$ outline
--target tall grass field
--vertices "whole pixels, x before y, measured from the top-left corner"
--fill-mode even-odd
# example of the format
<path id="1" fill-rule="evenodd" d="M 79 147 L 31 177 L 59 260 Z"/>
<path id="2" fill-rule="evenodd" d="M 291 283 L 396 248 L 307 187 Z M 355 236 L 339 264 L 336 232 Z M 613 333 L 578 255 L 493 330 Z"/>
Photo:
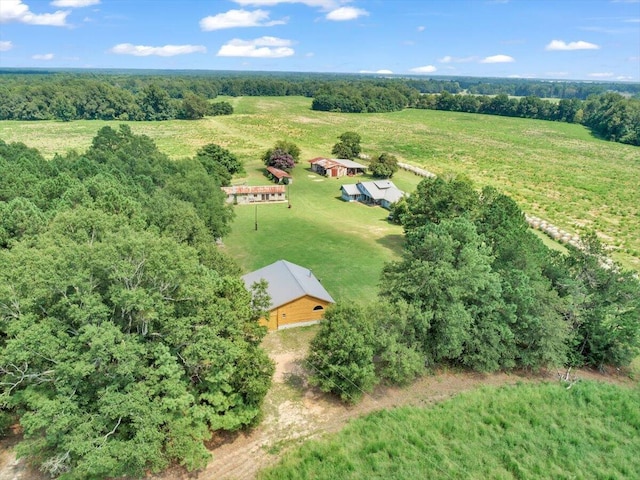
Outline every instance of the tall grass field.
<path id="1" fill-rule="evenodd" d="M 640 479 L 640 391 L 637 387 L 632 389 L 594 382 L 577 383 L 570 389 L 559 383 L 518 385 L 498 388 L 485 388 L 464 394 L 430 408 L 404 408 L 382 411 L 351 422 L 340 433 L 306 443 L 298 449 L 289 453 L 279 464 L 262 472 L 258 477 L 262 480 L 313 479 L 460 479 Z"/>
<path id="2" fill-rule="evenodd" d="M 301 147 L 303 160 L 294 171 L 291 211 L 280 211 L 281 207 L 259 207 L 260 228 L 257 235 L 249 235 L 255 213 L 238 206 L 238 218 L 227 246 L 250 269 L 286 255 L 293 260 L 304 257 L 330 283 L 326 264 L 333 262 L 347 275 L 369 283 L 362 292 L 370 291 L 377 281 L 378 266 L 396 254 L 399 231 L 383 223 L 384 212 L 362 211 L 365 207 L 344 204 L 338 199 L 340 180 L 310 179 L 307 160 L 317 156 L 328 156 L 339 134 L 353 130 L 362 136 L 364 153 L 371 155 L 388 152 L 406 162 L 421 166 L 439 175 L 465 174 L 479 186 L 492 185 L 514 198 L 526 212 L 543 218 L 568 231 L 578 233 L 586 228 L 596 230 L 615 258 L 628 268 L 640 269 L 640 148 L 597 139 L 581 125 L 535 120 L 427 110 L 411 110 L 381 114 L 343 114 L 311 111 L 311 99 L 300 97 L 238 97 L 225 99 L 233 104 L 235 112 L 232 116 L 211 117 L 196 121 L 128 122 L 135 133 L 148 135 L 172 158 L 192 156 L 199 147 L 212 142 L 228 148 L 246 163 L 248 176 L 235 180 L 239 183 L 266 184 L 259 158 L 264 151 L 279 139 L 291 140 Z M 19 141 L 41 150 L 46 157 L 73 149 L 81 151 L 87 148 L 98 129 L 105 125 L 118 126 L 118 121 L 30 122 L 1 121 L 0 138 L 8 142 Z M 398 183 L 409 191 L 419 181 L 417 177 L 398 175 Z M 345 285 L 341 289 L 348 294 L 351 288 Z M 371 266 L 361 265 L 365 260 L 371 261 Z"/>

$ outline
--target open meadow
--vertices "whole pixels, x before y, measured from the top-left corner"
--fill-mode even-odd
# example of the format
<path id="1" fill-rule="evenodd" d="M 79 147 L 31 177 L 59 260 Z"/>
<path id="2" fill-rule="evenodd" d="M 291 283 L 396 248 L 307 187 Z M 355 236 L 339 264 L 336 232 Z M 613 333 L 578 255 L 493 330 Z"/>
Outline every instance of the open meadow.
<path id="1" fill-rule="evenodd" d="M 194 121 L 129 122 L 134 132 L 148 135 L 172 158 L 191 156 L 203 145 L 212 142 L 229 149 L 246 163 L 247 178 L 235 179 L 236 183 L 267 184 L 262 172 L 259 156 L 278 139 L 294 141 L 302 150 L 301 163 L 294 171 L 295 182 L 291 187 L 292 210 L 280 205 L 258 207 L 259 232 L 254 232 L 254 207 L 239 207 L 233 233 L 225 241 L 227 249 L 249 270 L 285 256 L 293 261 L 308 264 L 337 298 L 357 293 L 368 295 L 374 291 L 382 264 L 397 255 L 401 229 L 385 223 L 386 211 L 347 204 L 337 199 L 342 181 L 311 177 L 306 160 L 318 156 L 330 156 L 331 148 L 341 133 L 351 130 L 362 135 L 363 153 L 373 155 L 388 151 L 405 162 L 421 166 L 440 175 L 465 174 L 479 186 L 492 185 L 514 198 L 526 212 L 540 217 L 572 233 L 578 233 L 585 228 L 595 229 L 612 251 L 612 256 L 628 268 L 640 269 L 640 148 L 597 139 L 581 125 L 524 119 L 427 110 L 410 110 L 381 114 L 343 114 L 311 111 L 309 97 L 219 97 L 234 104 L 235 114 Z M 99 128 L 105 125 L 118 126 L 118 121 L 30 122 L 4 121 L 0 123 L 0 138 L 8 142 L 19 141 L 38 149 L 47 157 L 73 149 L 80 151 L 86 148 Z M 410 191 L 420 178 L 400 173 L 397 177 L 397 185 Z M 339 285 L 333 284 L 336 271 L 344 276 Z"/>
<path id="2" fill-rule="evenodd" d="M 520 385 L 497 388 L 486 387 L 458 395 L 454 398 L 430 408 L 403 408 L 382 411 L 350 422 L 340 433 L 307 443 L 287 455 L 279 465 L 263 472 L 257 478 L 279 480 L 304 478 L 325 479 L 350 479 L 373 478 L 397 479 L 420 478 L 490 478 L 511 479 L 534 478 L 639 478 L 640 462 L 637 452 L 640 447 L 640 417 L 638 413 L 639 391 L 596 382 L 586 382 L 575 385 L 570 390 L 558 382 L 539 385 Z"/>

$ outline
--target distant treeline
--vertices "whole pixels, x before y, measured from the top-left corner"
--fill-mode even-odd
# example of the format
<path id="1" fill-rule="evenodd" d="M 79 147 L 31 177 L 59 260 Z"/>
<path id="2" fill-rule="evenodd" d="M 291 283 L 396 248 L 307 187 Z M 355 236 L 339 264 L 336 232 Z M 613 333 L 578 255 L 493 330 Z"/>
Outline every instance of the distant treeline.
<path id="1" fill-rule="evenodd" d="M 195 119 L 208 115 L 230 114 L 234 112 L 229 102 L 211 103 L 218 95 L 233 96 L 302 96 L 328 99 L 324 109 L 320 103 L 317 109 L 349 112 L 384 112 L 402 109 L 414 102 L 421 93 L 437 93 L 445 90 L 456 93 L 462 90 L 457 82 L 425 79 L 403 80 L 305 74 L 258 75 L 252 74 L 237 76 L 190 75 L 186 74 L 166 75 L 105 74 L 41 73 L 5 73 L 0 76 L 0 120 L 49 120 L 54 119 L 66 121 L 80 119 L 123 120 L 163 120 L 176 118 Z M 334 95 L 340 95 L 339 106 L 335 103 Z"/>
<path id="2" fill-rule="evenodd" d="M 248 72 L 162 71 L 25 71 L 6 69 L 0 71 L 0 119 L 31 120 L 53 119 L 66 120 L 82 119 L 123 120 L 160 120 L 174 118 L 199 118 L 205 115 L 226 114 L 231 113 L 229 104 L 210 107 L 206 105 L 219 95 L 234 96 L 298 96 L 315 97 L 314 109 L 347 112 L 383 112 L 397 110 L 413 105 L 421 94 L 448 92 L 454 94 L 465 91 L 476 94 L 503 94 L 507 95 L 586 99 L 588 95 L 616 91 L 631 95 L 640 95 L 640 85 L 619 83 L 558 82 L 530 80 L 461 78 L 379 77 L 339 74 Z"/>
<path id="3" fill-rule="evenodd" d="M 528 96 L 535 96 L 545 98 L 570 99 L 574 98 L 585 100 L 591 95 L 609 92 L 616 92 L 638 97 L 640 93 L 640 83 L 602 82 L 558 81 L 522 79 L 487 78 L 466 78 L 457 79 L 461 88 L 471 94 L 490 95 L 506 94 L 506 95 L 523 97 Z"/>
<path id="4" fill-rule="evenodd" d="M 608 140 L 640 146 L 640 99 L 628 98 L 613 92 L 590 96 L 586 101 L 573 98 L 556 101 L 545 100 L 535 96 L 528 96 L 520 98 L 512 98 L 505 94 L 493 96 L 467 95 L 453 95 L 445 91 L 435 95 L 422 95 L 414 105 L 417 108 L 476 113 L 576 123 L 580 123 L 590 128 L 594 133 Z"/>
<path id="5" fill-rule="evenodd" d="M 174 74 L 90 73 L 40 73 L 5 71 L 0 71 L 0 120 L 56 120 L 68 121 L 80 119 L 119 120 L 141 120 L 196 119 L 211 115 L 233 114 L 233 107 L 227 102 L 212 102 L 218 95 L 233 96 L 300 96 L 313 97 L 312 110 L 350 113 L 373 113 L 398 111 L 408 107 L 479 113 L 582 123 L 604 138 L 640 146 L 640 85 L 616 83 L 547 82 L 530 80 L 393 78 L 321 74 L 249 74 L 179 72 Z M 469 93 L 499 93 L 495 96 L 462 94 L 465 90 Z M 562 98 L 559 102 L 543 100 L 541 96 Z M 623 91 L 627 96 L 612 92 L 607 89 Z M 525 95 L 517 100 L 508 95 Z"/>
<path id="6" fill-rule="evenodd" d="M 95 120 L 165 120 L 178 118 L 195 119 L 210 115 L 224 115 L 233 113 L 233 107 L 227 102 L 212 103 L 208 100 L 216 97 L 218 90 L 197 79 L 136 77 L 82 76 L 4 75 L 0 84 L 0 120 Z"/>

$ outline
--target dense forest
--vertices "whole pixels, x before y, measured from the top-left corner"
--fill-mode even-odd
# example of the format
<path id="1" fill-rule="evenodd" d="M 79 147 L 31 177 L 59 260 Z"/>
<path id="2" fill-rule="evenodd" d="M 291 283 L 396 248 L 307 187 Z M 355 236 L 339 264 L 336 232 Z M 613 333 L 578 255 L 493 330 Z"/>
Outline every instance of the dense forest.
<path id="1" fill-rule="evenodd" d="M 243 167 L 232 153 L 212 143 L 200 149 L 195 157 L 173 162 L 158 150 L 152 140 L 123 126 L 118 130 L 102 127 L 86 152 L 58 155 L 49 161 L 25 144 L 0 142 L 0 402 L 0 428 L 19 417 L 25 437 L 16 450 L 46 473 L 70 479 L 103 478 L 157 472 L 176 462 L 191 470 L 205 465 L 210 456 L 204 444 L 215 430 L 236 430 L 260 419 L 261 404 L 270 384 L 274 365 L 259 345 L 267 330 L 256 322 L 267 306 L 252 300 L 241 279 L 239 266 L 217 250 L 215 239 L 227 233 L 234 212 L 225 204 L 220 186 Z"/>
<path id="2" fill-rule="evenodd" d="M 468 179 L 457 177 L 452 179 L 430 178 L 423 180 L 409 198 L 396 206 L 393 215 L 399 217 L 405 232 L 404 254 L 401 260 L 387 264 L 382 273 L 378 299 L 365 307 L 341 302 L 327 313 L 318 333 L 312 342 L 308 362 L 312 375 L 312 383 L 353 403 L 380 381 L 404 385 L 428 369 L 451 365 L 484 372 L 516 368 L 537 370 L 545 367 L 627 365 L 640 353 L 640 283 L 636 275 L 609 262 L 594 234 L 585 236 L 582 249 L 570 247 L 568 256 L 549 250 L 529 229 L 522 212 L 513 200 L 492 188 L 477 191 Z"/>

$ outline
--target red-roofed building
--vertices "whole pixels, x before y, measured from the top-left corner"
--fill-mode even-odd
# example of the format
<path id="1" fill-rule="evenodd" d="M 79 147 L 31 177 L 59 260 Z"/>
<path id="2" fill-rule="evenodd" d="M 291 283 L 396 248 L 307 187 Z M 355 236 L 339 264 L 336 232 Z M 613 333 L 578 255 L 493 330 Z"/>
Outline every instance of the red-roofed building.
<path id="1" fill-rule="evenodd" d="M 311 165 L 311 170 L 321 175 L 332 178 L 338 178 L 344 176 L 351 176 L 364 173 L 366 166 L 350 160 L 344 159 L 329 159 L 322 157 L 318 157 L 309 161 Z"/>
<path id="2" fill-rule="evenodd" d="M 285 171 L 271 166 L 266 168 L 266 169 L 270 176 L 276 183 L 289 184 L 293 183 L 293 179 L 291 175 Z"/>
<path id="3" fill-rule="evenodd" d="M 286 202 L 286 185 L 253 186 L 237 185 L 239 186 L 221 187 L 227 196 L 226 203 L 240 204 L 271 203 Z"/>

